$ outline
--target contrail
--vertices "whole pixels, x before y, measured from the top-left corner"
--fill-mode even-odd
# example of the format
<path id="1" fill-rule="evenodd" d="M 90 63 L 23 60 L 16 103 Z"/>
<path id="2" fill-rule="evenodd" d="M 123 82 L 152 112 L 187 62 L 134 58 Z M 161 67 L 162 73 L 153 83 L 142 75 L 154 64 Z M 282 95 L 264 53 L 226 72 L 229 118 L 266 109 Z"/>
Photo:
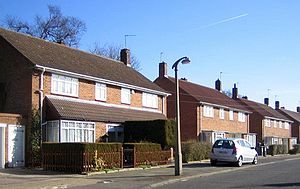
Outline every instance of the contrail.
<path id="1" fill-rule="evenodd" d="M 247 12 L 246 14 L 244 14 L 240 15 L 225 19 L 219 21 L 206 25 L 203 26 L 197 29 L 201 29 L 210 27 L 220 24 L 232 21 L 240 18 L 245 17 L 249 15 Z"/>

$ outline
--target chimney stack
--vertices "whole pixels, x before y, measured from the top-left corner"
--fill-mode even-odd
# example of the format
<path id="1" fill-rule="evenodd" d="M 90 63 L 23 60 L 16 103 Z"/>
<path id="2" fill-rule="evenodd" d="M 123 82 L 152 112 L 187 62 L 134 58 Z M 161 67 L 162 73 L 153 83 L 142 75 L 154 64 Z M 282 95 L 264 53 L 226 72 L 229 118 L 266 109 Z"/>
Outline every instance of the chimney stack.
<path id="1" fill-rule="evenodd" d="M 297 112 L 300 113 L 300 106 L 297 107 Z"/>
<path id="2" fill-rule="evenodd" d="M 215 82 L 215 89 L 221 92 L 221 82 L 218 78 Z"/>
<path id="3" fill-rule="evenodd" d="M 236 84 L 234 84 L 234 88 L 232 90 L 232 97 L 233 99 L 237 99 L 238 97 L 238 87 L 237 89 Z"/>
<path id="4" fill-rule="evenodd" d="M 121 61 L 122 62 L 129 67 L 131 67 L 130 54 L 130 49 L 122 49 L 120 53 L 120 57 Z"/>
<path id="5" fill-rule="evenodd" d="M 269 98 L 264 98 L 264 104 L 268 106 L 269 106 Z"/>
<path id="6" fill-rule="evenodd" d="M 278 106 L 280 106 L 280 102 L 279 101 L 275 101 L 275 108 L 277 111 L 280 107 Z"/>
<path id="7" fill-rule="evenodd" d="M 242 98 L 247 100 L 249 98 L 247 96 L 243 96 Z"/>
<path id="8" fill-rule="evenodd" d="M 168 77 L 167 72 L 167 63 L 163 62 L 162 62 L 160 63 L 159 64 L 159 77 Z"/>

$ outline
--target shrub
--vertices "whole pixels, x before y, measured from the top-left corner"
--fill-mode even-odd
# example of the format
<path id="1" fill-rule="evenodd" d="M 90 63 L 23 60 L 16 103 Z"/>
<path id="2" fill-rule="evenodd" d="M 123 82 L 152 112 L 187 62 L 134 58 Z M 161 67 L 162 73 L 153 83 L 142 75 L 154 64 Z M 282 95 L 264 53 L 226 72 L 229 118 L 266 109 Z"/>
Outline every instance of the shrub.
<path id="1" fill-rule="evenodd" d="M 174 132 L 175 128 L 175 124 L 174 120 L 155 120 L 151 121 L 126 121 L 124 124 L 124 142 L 127 143 L 133 143 L 137 142 L 146 141 L 155 143 L 159 143 L 163 149 L 166 149 L 174 146 L 175 140 Z"/>
<path id="2" fill-rule="evenodd" d="M 126 148 L 131 149 L 136 148 L 134 149 L 138 152 L 150 152 L 161 151 L 162 149 L 161 150 L 161 145 L 156 143 L 142 142 L 140 143 L 125 143 L 123 144 L 123 148 L 126 149 Z"/>
<path id="3" fill-rule="evenodd" d="M 183 162 L 195 161 L 199 161 L 204 159 L 208 159 L 211 149 L 211 144 L 207 143 L 200 142 L 195 140 L 189 140 L 191 141 L 183 142 L 182 145 L 182 156 Z"/>
<path id="4" fill-rule="evenodd" d="M 294 146 L 293 144 L 293 149 L 292 149 L 288 152 L 291 154 L 295 154 L 300 153 L 300 144 L 295 144 Z"/>
<path id="5" fill-rule="evenodd" d="M 273 144 L 275 145 L 270 145 L 268 150 L 268 154 L 273 156 L 279 154 L 286 154 L 288 153 L 288 149 L 287 145 L 283 145 Z"/>

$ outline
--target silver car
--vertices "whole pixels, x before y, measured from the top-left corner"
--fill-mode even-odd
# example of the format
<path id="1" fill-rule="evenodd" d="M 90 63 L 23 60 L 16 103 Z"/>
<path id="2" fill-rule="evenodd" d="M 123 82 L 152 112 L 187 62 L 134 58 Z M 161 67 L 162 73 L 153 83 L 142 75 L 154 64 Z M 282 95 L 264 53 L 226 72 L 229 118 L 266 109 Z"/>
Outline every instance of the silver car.
<path id="1" fill-rule="evenodd" d="M 258 155 L 254 147 L 251 147 L 251 146 L 247 140 L 240 138 L 235 138 L 233 139 L 219 139 L 214 143 L 210 156 L 210 161 L 211 165 L 216 165 L 218 161 L 219 162 L 224 162 L 235 163 L 236 166 L 240 167 L 244 163 L 248 163 L 257 164 L 258 162 Z"/>

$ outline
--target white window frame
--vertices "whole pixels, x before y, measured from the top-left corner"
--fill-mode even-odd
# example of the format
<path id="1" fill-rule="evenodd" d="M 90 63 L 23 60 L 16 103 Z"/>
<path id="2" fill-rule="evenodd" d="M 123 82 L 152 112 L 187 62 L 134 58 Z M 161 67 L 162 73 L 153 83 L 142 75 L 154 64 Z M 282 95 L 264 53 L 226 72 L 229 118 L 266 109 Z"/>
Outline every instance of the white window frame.
<path id="1" fill-rule="evenodd" d="M 47 121 L 47 125 L 45 126 L 46 128 L 44 129 L 45 133 L 46 141 L 49 142 L 59 142 L 59 135 L 60 127 L 59 123 L 60 124 L 59 120 L 55 120 L 53 121 Z"/>
<path id="2" fill-rule="evenodd" d="M 94 143 L 96 138 L 96 126 L 95 122 L 76 121 L 66 120 L 60 120 L 60 140 L 59 140 L 61 143 L 66 142 L 85 142 Z M 63 130 L 66 130 L 67 135 L 66 140 L 63 140 Z M 73 131 L 74 129 L 74 140 L 70 140 L 72 136 L 70 135 L 70 131 Z M 64 126 L 64 123 L 68 123 L 68 126 Z M 89 137 L 91 131 L 93 136 L 91 137 Z M 71 123 L 75 124 L 73 126 L 69 126 L 70 124 Z"/>
<path id="3" fill-rule="evenodd" d="M 79 82 L 77 78 L 74 78 L 66 76 L 56 74 L 52 74 L 51 79 L 51 93 L 55 94 L 59 94 L 61 95 L 78 97 L 79 86 Z"/>
<path id="4" fill-rule="evenodd" d="M 241 122 L 245 122 L 246 121 L 246 117 L 245 113 L 239 112 L 238 113 L 238 121 Z"/>
<path id="5" fill-rule="evenodd" d="M 203 114 L 205 117 L 209 117 L 213 118 L 214 116 L 214 107 L 205 105 L 203 107 Z"/>
<path id="6" fill-rule="evenodd" d="M 269 119 L 264 119 L 265 128 L 266 127 L 271 127 L 271 120 Z"/>
<path id="7" fill-rule="evenodd" d="M 95 88 L 95 94 L 96 100 L 105 101 L 107 100 L 107 85 L 105 84 L 100 83 L 96 83 Z"/>
<path id="8" fill-rule="evenodd" d="M 154 108 L 158 108 L 158 96 L 153 94 L 143 92 L 142 97 L 142 105 L 145 107 Z"/>
<path id="9" fill-rule="evenodd" d="M 233 110 L 229 110 L 229 120 L 233 121 L 234 119 L 234 111 Z"/>
<path id="10" fill-rule="evenodd" d="M 282 128 L 283 124 L 282 121 L 279 121 L 279 128 Z"/>
<path id="11" fill-rule="evenodd" d="M 274 128 L 277 128 L 277 121 L 275 120 L 273 120 L 273 124 Z"/>
<path id="12" fill-rule="evenodd" d="M 124 104 L 130 104 L 131 102 L 131 90 L 126 88 L 121 88 L 121 103 Z"/>
<path id="13" fill-rule="evenodd" d="M 286 122 L 284 122 L 284 128 L 288 130 L 290 127 L 290 123 Z"/>
<path id="14" fill-rule="evenodd" d="M 224 119 L 225 117 L 225 112 L 223 108 L 220 108 L 219 111 L 219 117 L 220 119 Z"/>

